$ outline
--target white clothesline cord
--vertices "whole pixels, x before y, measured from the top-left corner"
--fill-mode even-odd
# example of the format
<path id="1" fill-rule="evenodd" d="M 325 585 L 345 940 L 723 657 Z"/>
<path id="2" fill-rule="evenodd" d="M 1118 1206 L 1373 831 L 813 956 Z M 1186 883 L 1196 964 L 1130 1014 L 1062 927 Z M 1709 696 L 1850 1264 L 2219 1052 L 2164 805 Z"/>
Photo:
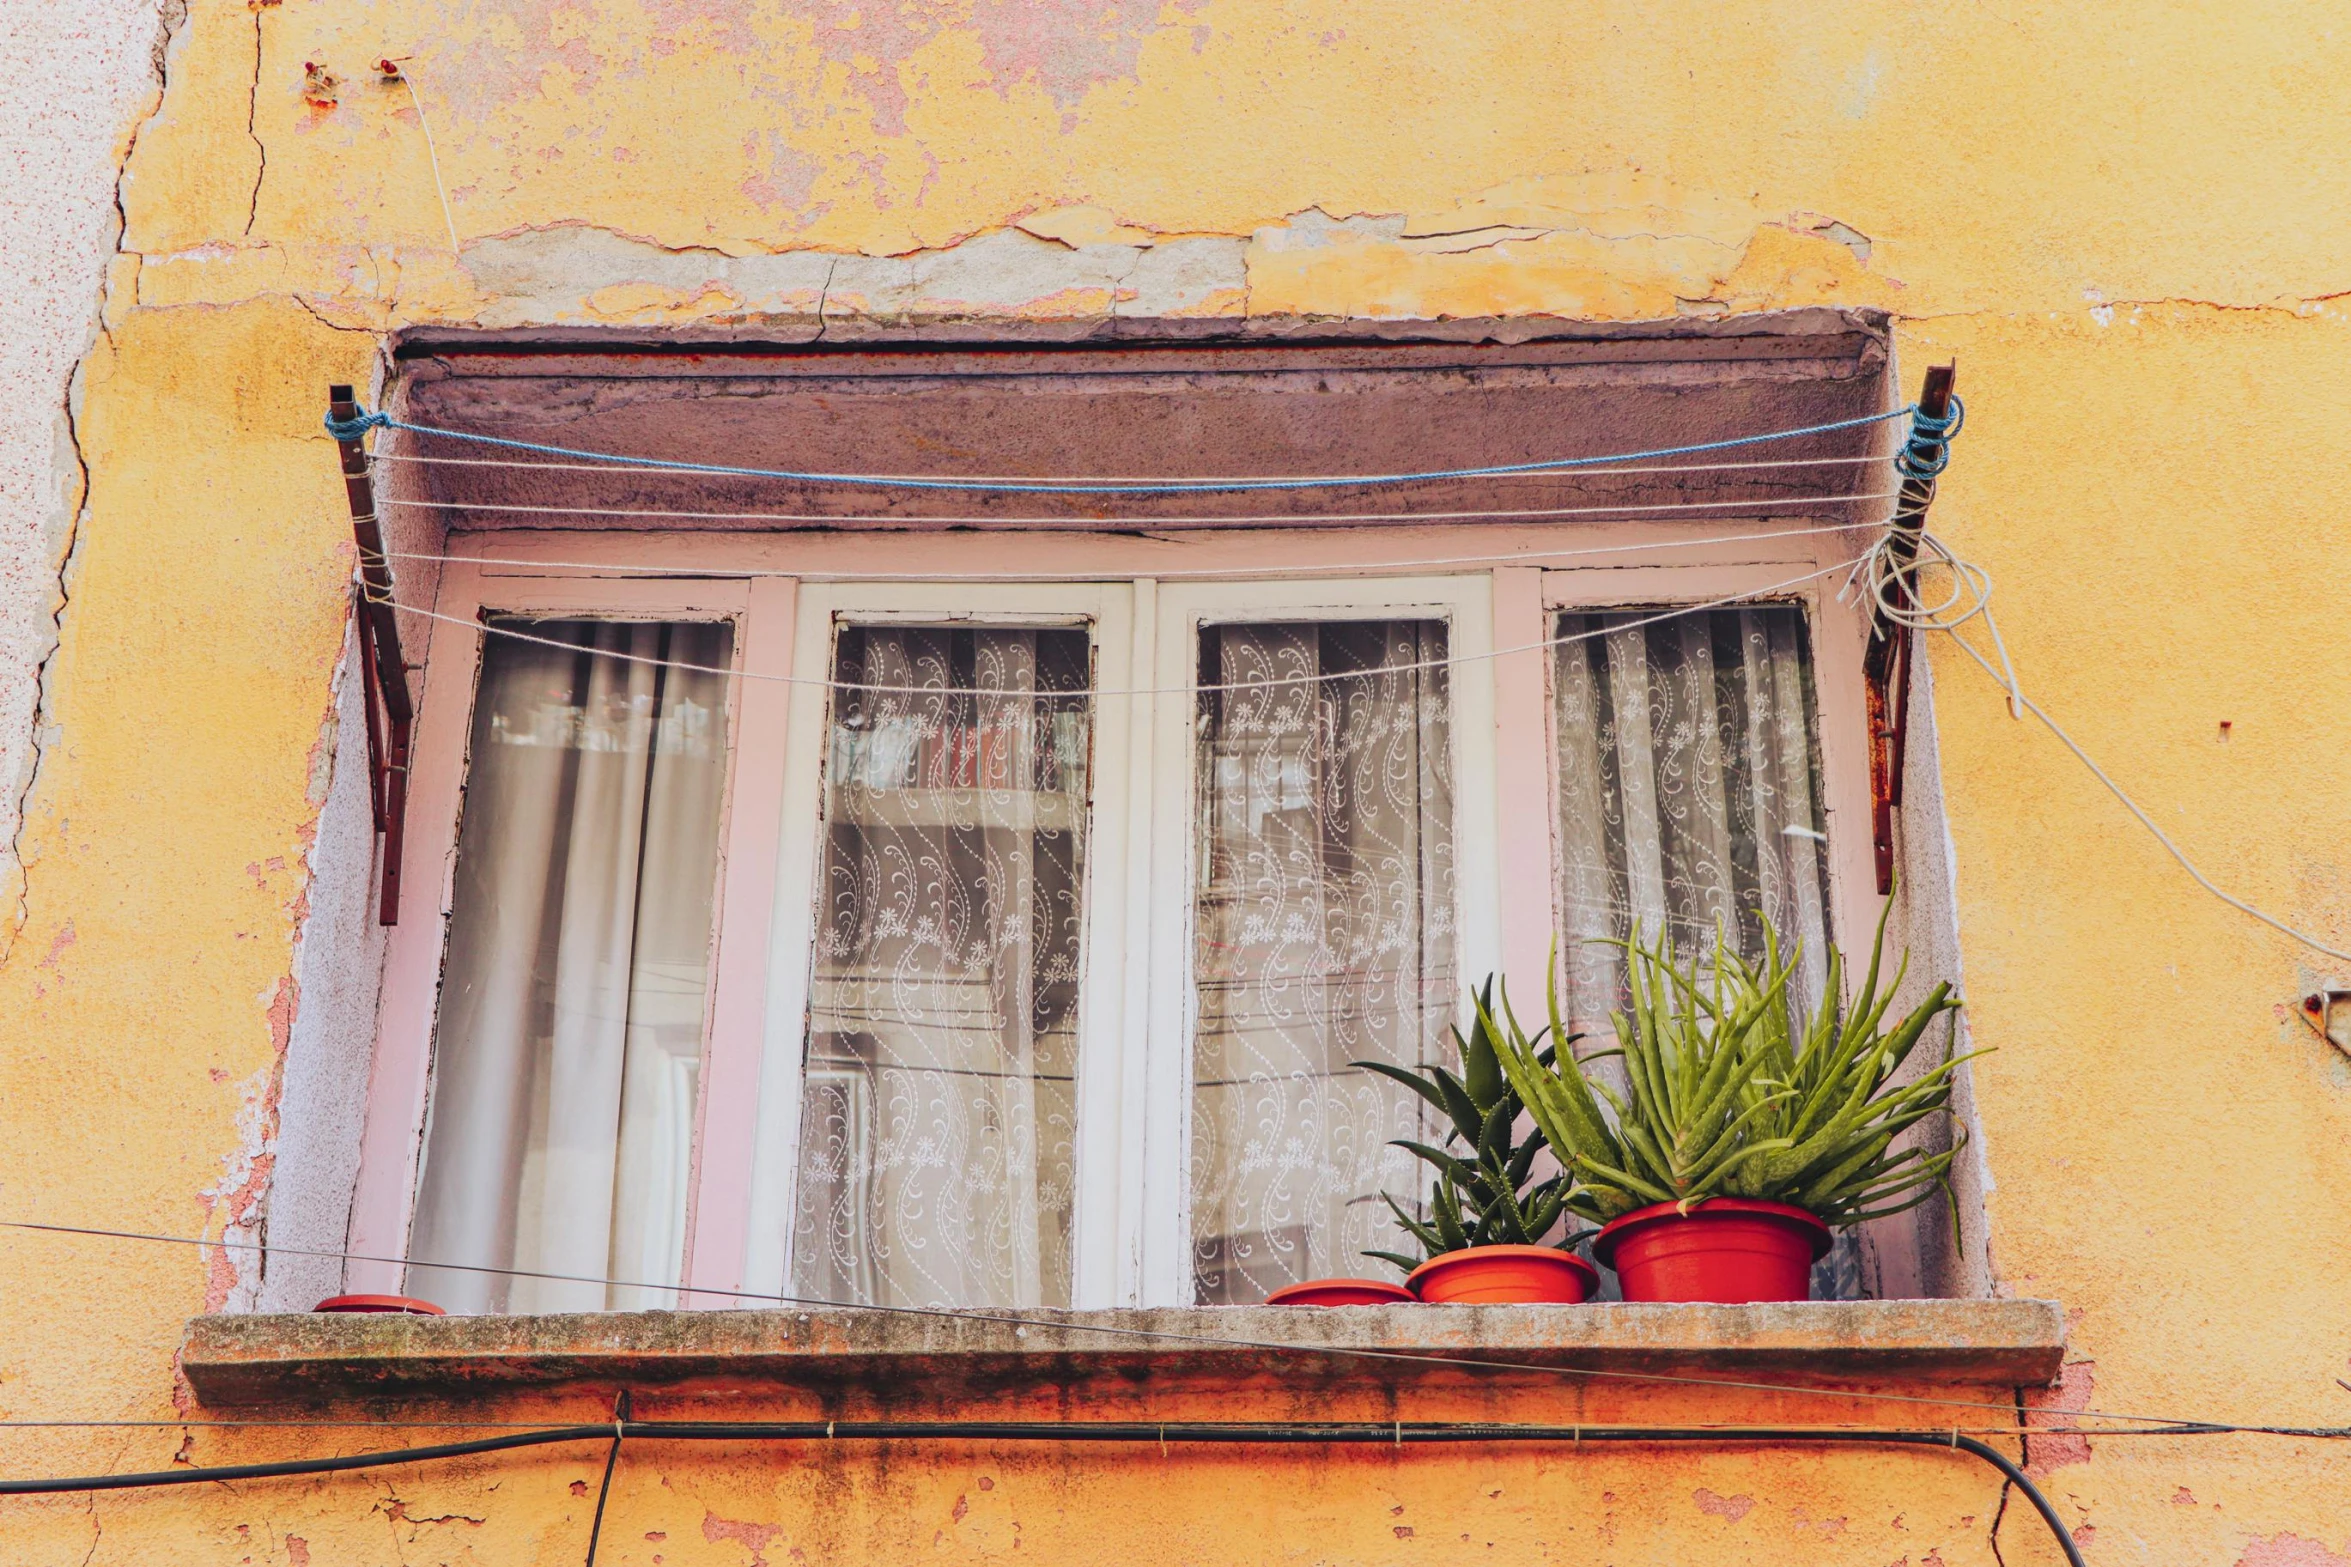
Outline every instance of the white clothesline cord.
<path id="1" fill-rule="evenodd" d="M 1004 479 L 948 475 L 890 476 L 861 473 L 756 468 L 601 451 L 413 423 L 380 410 L 360 411 L 347 420 L 328 413 L 324 427 L 338 441 L 359 442 L 370 429 L 394 430 L 560 459 L 726 477 L 769 479 L 816 485 L 878 486 L 921 490 L 1064 494 L 1171 494 L 1201 491 L 1269 491 L 1390 486 L 1525 473 L 1581 471 L 1726 450 L 1863 428 L 1909 417 L 1915 439 L 1923 417 L 1914 404 L 1847 419 L 1702 442 L 1608 454 L 1389 473 L 1304 476 L 1232 475 L 1199 477 L 1154 476 L 1139 480 L 1106 479 L 1092 476 Z"/>
<path id="2" fill-rule="evenodd" d="M 638 508 L 604 508 L 565 504 L 496 503 L 377 495 L 377 506 L 492 513 L 765 523 L 819 524 L 837 527 L 863 523 L 885 523 L 921 527 L 952 525 L 1005 528 L 1044 523 L 1088 531 L 1122 528 L 1162 528 L 1190 524 L 1296 526 L 1301 525 L 1415 523 L 1438 521 L 1503 521 L 1731 509 L 1740 510 L 1791 505 L 1813 506 L 1893 499 L 1899 490 L 1870 492 L 1659 503 L 1608 504 L 1532 509 L 1476 508 L 1446 511 L 1270 514 L 1107 517 L 1077 513 L 1060 516 L 930 515 L 915 513 L 789 513 Z"/>
<path id="3" fill-rule="evenodd" d="M 2351 962 L 2351 951 L 2335 948 L 2219 887 L 2197 866 L 2147 812 L 2050 714 L 2025 694 L 1989 603 L 1994 585 L 1989 571 L 1960 557 L 1930 532 L 1916 535 L 1917 557 L 1905 563 L 1891 549 L 1895 535 L 1889 530 L 1856 565 L 1847 590 L 1862 582 L 1879 610 L 1888 619 L 1916 630 L 1943 632 L 2006 693 L 2012 719 L 2031 714 L 2102 784 L 2200 887 L 2220 901 L 2311 950 L 2338 961 Z M 1931 603 L 1916 590 L 1922 570 L 1938 566 L 1952 574 L 1948 593 Z M 1988 657 L 1959 632 L 1961 627 L 1980 618 L 1992 641 L 1993 657 Z"/>
<path id="4" fill-rule="evenodd" d="M 385 551 L 385 560 L 581 571 L 618 577 L 777 578 L 847 582 L 906 583 L 939 582 L 1091 582 L 1112 579 L 1192 580 L 1237 577 L 1254 579 L 1304 575 L 1328 578 L 1336 569 L 1353 576 L 1453 566 L 1522 564 L 1673 549 L 1696 549 L 1829 534 L 1847 534 L 1882 524 L 1872 522 L 1615 544 L 1347 563 L 1337 568 L 1326 562 L 1286 566 L 1156 567 L 1151 565 L 1066 572 L 1007 570 L 987 572 L 860 572 L 824 568 L 675 566 L 564 561 L 410 551 Z"/>
<path id="5" fill-rule="evenodd" d="M 1851 573 L 1865 558 L 1858 556 L 1775 583 L 1669 609 L 1593 630 L 1484 652 L 1355 670 L 1212 684 L 1117 689 L 1021 690 L 875 684 L 812 676 L 785 675 L 676 662 L 534 635 L 494 623 L 445 614 L 386 597 L 377 599 L 398 611 L 492 635 L 572 653 L 685 672 L 793 685 L 901 695 L 1054 701 L 1111 698 L 1177 696 L 1266 690 L 1331 681 L 1393 676 L 1469 664 L 1522 653 L 1534 653 L 1778 593 L 1840 572 Z"/>
<path id="6" fill-rule="evenodd" d="M 1494 474 L 1489 478 L 1558 480 L 1636 474 L 1681 474 L 1844 465 L 1885 464 L 1888 459 L 1883 453 L 1866 455 L 1670 465 L 1621 466 Z M 568 462 L 465 458 L 392 451 L 375 451 L 371 460 L 438 466 L 580 472 L 609 475 L 630 474 L 702 479 L 708 476 L 657 464 Z M 1001 475 L 973 475 L 972 480 L 986 482 L 1021 482 L 1033 476 Z M 1153 482 L 1153 476 L 1105 476 L 1105 482 L 1142 484 Z M 907 474 L 875 474 L 872 478 L 908 482 L 935 476 Z M 1303 475 L 1310 482 L 1335 482 L 1348 477 L 1337 475 Z"/>
<path id="7" fill-rule="evenodd" d="M 453 257 L 461 257 L 462 251 L 447 190 L 438 160 L 436 145 L 410 70 L 411 56 L 396 59 L 388 58 L 379 61 L 378 68 L 388 80 L 397 81 L 407 92 L 425 141 L 431 174 L 443 217 Z"/>

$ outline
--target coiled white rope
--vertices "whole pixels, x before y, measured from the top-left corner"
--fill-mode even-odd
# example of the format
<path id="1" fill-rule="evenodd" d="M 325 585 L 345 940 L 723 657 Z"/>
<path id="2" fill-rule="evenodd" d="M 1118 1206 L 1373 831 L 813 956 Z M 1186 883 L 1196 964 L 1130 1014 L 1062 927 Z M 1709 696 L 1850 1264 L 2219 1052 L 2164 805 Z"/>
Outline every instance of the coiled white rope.
<path id="1" fill-rule="evenodd" d="M 1842 595 L 1862 591 L 1883 620 L 1921 632 L 1943 632 L 2006 693 L 2012 719 L 2034 716 L 2124 807 L 2198 885 L 2220 901 L 2315 952 L 2350 963 L 2351 952 L 2333 947 L 2216 885 L 2151 817 L 2050 714 L 2025 693 L 1991 607 L 1993 579 L 1988 569 L 1964 559 L 1931 532 L 1909 534 L 1916 553 L 1906 560 L 1897 548 L 1901 535 L 1891 531 L 1879 538 L 1855 566 Z M 1922 574 L 1937 567 L 1948 573 L 1948 589 L 1935 599 L 1921 590 Z M 1960 632 L 1962 627 L 1980 619 L 1990 639 L 1994 656 L 1989 657 Z"/>

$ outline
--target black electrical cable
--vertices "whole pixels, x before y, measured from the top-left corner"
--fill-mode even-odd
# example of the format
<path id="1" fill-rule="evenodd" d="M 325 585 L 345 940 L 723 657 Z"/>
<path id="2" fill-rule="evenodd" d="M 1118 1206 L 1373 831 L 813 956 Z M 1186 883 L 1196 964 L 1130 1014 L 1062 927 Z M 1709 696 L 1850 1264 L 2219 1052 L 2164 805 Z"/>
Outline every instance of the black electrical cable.
<path id="1" fill-rule="evenodd" d="M 614 1474 L 626 1432 L 626 1426 L 631 1406 L 631 1394 L 625 1387 L 617 1394 L 614 1409 L 613 1436 L 595 1506 L 585 1559 L 584 1567 L 595 1567 L 602 1526 Z"/>
<path id="2" fill-rule="evenodd" d="M 609 1440 L 615 1432 L 611 1423 L 516 1432 L 468 1441 L 331 1457 L 207 1467 L 184 1467 L 161 1471 L 58 1479 L 0 1480 L 0 1495 L 30 1495 L 152 1487 L 323 1474 L 450 1458 L 589 1439 Z"/>
<path id="3" fill-rule="evenodd" d="M 313 1459 L 85 1477 L 0 1481 L 0 1495 L 50 1494 L 306 1475 L 372 1468 L 568 1442 L 632 1440 L 719 1442 L 882 1440 L 956 1440 L 1166 1444 L 1171 1442 L 1276 1445 L 1432 1445 L 1535 1442 L 1572 1445 L 1607 1443 L 1775 1444 L 1904 1446 L 1962 1451 L 1996 1468 L 2022 1492 L 2051 1531 L 2070 1567 L 2085 1567 L 2084 1558 L 2051 1503 L 2018 1464 L 1987 1442 L 1951 1430 L 1834 1430 L 1764 1427 L 1650 1427 L 1481 1424 L 1472 1422 L 1365 1422 L 1337 1423 L 961 1421 L 845 1421 L 723 1422 L 617 1420 L 611 1423 L 553 1428 L 458 1443 Z"/>

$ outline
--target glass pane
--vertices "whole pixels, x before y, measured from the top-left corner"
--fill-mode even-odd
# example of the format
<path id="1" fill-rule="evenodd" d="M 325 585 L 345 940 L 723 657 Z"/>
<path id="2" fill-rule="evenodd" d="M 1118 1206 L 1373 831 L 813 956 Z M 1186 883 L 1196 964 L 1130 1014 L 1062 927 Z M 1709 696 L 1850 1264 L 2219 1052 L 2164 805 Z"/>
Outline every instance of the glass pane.
<path id="1" fill-rule="evenodd" d="M 1199 839 L 1191 1202 L 1195 1299 L 1202 1304 L 1253 1303 L 1287 1282 L 1383 1269 L 1359 1256 L 1363 1248 L 1401 1249 L 1381 1192 L 1412 1193 L 1422 1184 L 1414 1160 L 1388 1141 L 1422 1134 L 1414 1095 L 1350 1062 L 1372 1058 L 1407 1065 L 1441 1058 L 1458 993 L 1454 943 L 1452 810 L 1446 670 L 1446 627 L 1435 620 L 1217 626 L 1201 632 L 1201 685 L 1285 682 L 1202 693 L 1196 754 Z"/>
<path id="2" fill-rule="evenodd" d="M 794 1293 L 834 1301 L 903 1306 L 1063 1306 L 1069 1303 L 1081 905 L 1090 747 L 1088 634 L 1083 630 L 846 626 L 838 633 L 825 795 L 825 856 L 819 895 L 793 1242 Z"/>
<path id="3" fill-rule="evenodd" d="M 1605 1033 L 1608 1011 L 1622 1002 L 1623 954 L 1597 942 L 1667 929 L 1681 951 L 1710 950 L 1719 924 L 1746 956 L 1761 958 L 1763 914 L 1771 920 L 1784 947 L 1801 939 L 1807 959 L 1798 980 L 1806 995 L 1817 998 L 1825 969 L 1826 848 L 1809 647 L 1801 609 L 1773 605 L 1692 613 L 1642 626 L 1624 625 L 1655 612 L 1565 613 L 1555 662 L 1562 861 L 1560 904 L 1564 964 L 1575 1027 Z"/>
<path id="4" fill-rule="evenodd" d="M 559 646 L 488 636 L 480 673 L 435 1052 L 433 1098 L 411 1247 L 410 1289 L 454 1311 L 639 1309 L 673 1303 L 674 1291 L 490 1276 L 421 1265 L 442 1261 L 673 1285 L 681 1274 L 726 755 L 726 676 L 733 632 L 727 624 L 572 621 L 498 622 Z"/>

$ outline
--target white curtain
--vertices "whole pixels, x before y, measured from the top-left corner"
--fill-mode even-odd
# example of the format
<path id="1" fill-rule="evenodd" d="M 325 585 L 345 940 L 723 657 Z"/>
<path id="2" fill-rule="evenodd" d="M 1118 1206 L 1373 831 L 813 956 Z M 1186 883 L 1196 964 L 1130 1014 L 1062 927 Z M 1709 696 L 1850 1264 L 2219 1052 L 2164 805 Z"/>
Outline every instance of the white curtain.
<path id="1" fill-rule="evenodd" d="M 726 747 L 726 677 L 673 666 L 726 667 L 732 633 L 728 625 L 534 621 L 516 627 L 563 647 L 490 636 L 484 648 L 446 958 L 426 1148 L 411 1239 L 409 1289 L 456 1312 L 635 1310 L 672 1304 L 682 1269 Z M 503 1277 L 432 1264 L 455 1263 L 646 1283 L 654 1288 Z"/>
<path id="2" fill-rule="evenodd" d="M 825 856 L 811 997 L 792 1254 L 795 1294 L 850 1303 L 936 1307 L 1063 1306 L 1070 1302 L 1079 952 L 1089 750 L 1089 636 L 1078 629 L 847 627 L 839 633 L 827 764 Z"/>
<path id="3" fill-rule="evenodd" d="M 1373 1058 L 1406 1065 L 1449 1058 L 1445 1031 L 1460 997 L 1454 955 L 1452 789 L 1445 671 L 1416 667 L 1445 657 L 1445 627 L 1437 621 L 1212 626 L 1202 632 L 1201 684 L 1288 683 L 1202 694 L 1196 757 L 1199 834 L 1195 975 L 1198 1002 L 1190 1153 L 1194 1294 L 1200 1304 L 1253 1303 L 1291 1281 L 1376 1270 L 1360 1251 L 1401 1248 L 1382 1191 L 1408 1198 L 1424 1183 L 1417 1164 L 1388 1141 L 1423 1134 L 1415 1096 L 1350 1062 Z"/>
<path id="4" fill-rule="evenodd" d="M 1555 686 L 1561 819 L 1560 937 L 1572 1027 L 1606 1035 L 1608 1011 L 1621 1003 L 1624 953 L 1604 944 L 1638 928 L 1647 940 L 1666 930 L 1684 954 L 1711 951 L 1718 925 L 1745 956 L 1762 957 L 1762 917 L 1769 917 L 1784 951 L 1800 940 L 1805 954 L 1797 985 L 1803 1000 L 1818 998 L 1825 970 L 1826 844 L 1813 716 L 1812 668 L 1801 610 L 1777 605 L 1689 614 L 1637 627 L 1638 612 L 1561 615 L 1556 655 Z"/>

